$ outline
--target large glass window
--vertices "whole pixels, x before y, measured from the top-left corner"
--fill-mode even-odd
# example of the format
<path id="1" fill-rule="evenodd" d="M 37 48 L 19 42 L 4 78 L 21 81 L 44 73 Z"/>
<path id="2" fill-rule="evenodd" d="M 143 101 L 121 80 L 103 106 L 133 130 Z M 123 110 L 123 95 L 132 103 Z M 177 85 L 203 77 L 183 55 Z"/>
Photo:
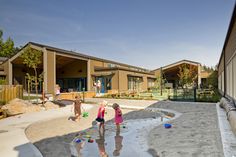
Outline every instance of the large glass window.
<path id="1" fill-rule="evenodd" d="M 156 86 L 155 85 L 155 79 L 149 78 L 147 79 L 148 83 L 148 88 Z"/>
<path id="2" fill-rule="evenodd" d="M 95 77 L 95 79 L 96 83 L 99 79 L 101 83 L 101 93 L 105 93 L 108 91 L 106 90 L 111 90 L 112 88 L 111 84 L 112 86 L 112 77 L 110 76 L 98 76 L 100 77 Z"/>
<path id="3" fill-rule="evenodd" d="M 232 96 L 233 96 L 233 78 L 232 73 L 233 75 L 232 70 L 233 70 L 232 67 L 232 61 L 231 59 L 229 66 L 229 95 Z"/>
<path id="4" fill-rule="evenodd" d="M 226 70 L 226 91 L 227 95 L 229 95 L 230 83 L 230 76 L 229 72 L 230 74 L 229 65 L 227 65 Z"/>
<path id="5" fill-rule="evenodd" d="M 222 80 L 221 78 L 222 82 L 222 90 L 224 93 L 225 85 L 224 80 L 225 82 L 224 75 L 224 70 L 221 75 Z"/>
<path id="6" fill-rule="evenodd" d="M 61 88 L 62 92 L 66 92 L 81 91 L 85 90 L 86 92 L 87 88 L 87 79 L 84 77 L 80 77 L 82 78 L 65 78 L 57 79 L 57 85 L 58 83 Z"/>
<path id="7" fill-rule="evenodd" d="M 234 99 L 236 99 L 236 56 L 234 56 L 233 63 L 233 81 L 234 87 L 233 85 L 234 89 L 233 87 L 234 91 Z"/>
<path id="8" fill-rule="evenodd" d="M 218 89 L 222 91 L 222 85 L 221 72 L 218 77 Z"/>
<path id="9" fill-rule="evenodd" d="M 128 90 L 140 90 L 142 85 L 142 81 L 143 81 L 141 77 L 129 76 L 128 77 Z"/>

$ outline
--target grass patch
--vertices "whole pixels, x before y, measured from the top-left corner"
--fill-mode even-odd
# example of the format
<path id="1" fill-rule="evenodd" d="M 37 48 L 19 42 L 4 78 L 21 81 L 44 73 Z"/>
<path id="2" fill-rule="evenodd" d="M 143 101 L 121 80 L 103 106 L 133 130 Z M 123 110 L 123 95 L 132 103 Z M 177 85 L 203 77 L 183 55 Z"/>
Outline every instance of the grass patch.
<path id="1" fill-rule="evenodd" d="M 38 96 L 33 96 L 27 97 L 29 96 L 23 96 L 23 100 L 29 100 L 41 98 L 39 96 L 37 97 Z"/>
<path id="2" fill-rule="evenodd" d="M 215 103 L 220 101 L 221 96 L 218 92 L 216 93 L 215 93 L 210 96 L 204 95 L 200 97 L 197 98 L 197 102 L 214 102 Z"/>

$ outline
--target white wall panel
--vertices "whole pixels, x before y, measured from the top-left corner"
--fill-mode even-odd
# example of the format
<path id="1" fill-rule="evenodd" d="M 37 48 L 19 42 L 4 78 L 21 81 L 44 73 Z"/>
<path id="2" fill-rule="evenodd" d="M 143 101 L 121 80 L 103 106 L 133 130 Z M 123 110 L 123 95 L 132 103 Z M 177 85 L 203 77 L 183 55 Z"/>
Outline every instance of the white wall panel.
<path id="1" fill-rule="evenodd" d="M 233 96 L 235 100 L 236 98 L 236 56 L 234 56 L 233 63 Z"/>

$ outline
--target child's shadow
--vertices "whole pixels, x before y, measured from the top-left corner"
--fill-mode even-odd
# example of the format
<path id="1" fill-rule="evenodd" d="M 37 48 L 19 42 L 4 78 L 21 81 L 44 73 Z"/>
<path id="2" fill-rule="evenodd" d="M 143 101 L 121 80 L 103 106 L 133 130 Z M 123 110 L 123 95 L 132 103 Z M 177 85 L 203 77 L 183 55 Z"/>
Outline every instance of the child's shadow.
<path id="1" fill-rule="evenodd" d="M 72 116 L 71 116 L 67 119 L 69 120 L 76 121 L 76 117 Z"/>
<path id="2" fill-rule="evenodd" d="M 120 152 L 123 146 L 122 144 L 123 138 L 124 137 L 120 135 L 120 131 L 116 131 L 116 136 L 114 137 L 115 141 L 115 150 L 113 152 L 113 156 L 120 156 Z"/>

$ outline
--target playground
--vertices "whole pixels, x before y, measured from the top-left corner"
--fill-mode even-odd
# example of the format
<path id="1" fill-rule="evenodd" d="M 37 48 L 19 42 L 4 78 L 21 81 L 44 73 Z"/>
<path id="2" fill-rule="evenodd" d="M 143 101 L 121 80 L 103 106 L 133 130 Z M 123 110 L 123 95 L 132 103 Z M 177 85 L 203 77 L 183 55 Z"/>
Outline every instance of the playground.
<path id="1" fill-rule="evenodd" d="M 132 100 L 109 99 L 108 103 L 117 102 L 121 104 L 124 117 L 124 122 L 121 127 L 121 132 L 117 134 L 113 120 L 114 114 L 112 109 L 107 109 L 106 120 L 106 130 L 104 135 L 98 133 L 97 126 L 92 124 L 96 116 L 98 106 L 93 106 L 89 111 L 89 116 L 81 119 L 79 123 L 69 120 L 68 121 L 68 116 L 35 123 L 29 126 L 26 130 L 26 134 L 29 140 L 39 149 L 43 156 L 48 157 L 72 156 L 100 156 L 100 149 L 104 150 L 108 156 L 128 156 L 132 155 L 152 157 L 161 156 L 175 156 L 179 157 L 188 156 L 223 156 L 223 152 L 219 126 L 218 126 L 216 106 L 212 103 L 177 102 L 165 101 L 157 102 L 153 101 L 149 101 L 139 100 L 140 101 Z M 161 121 L 160 117 L 164 115 L 154 111 L 151 109 L 167 109 L 175 112 L 174 117 L 170 119 L 164 119 Z M 165 128 L 165 123 L 171 124 L 171 128 Z M 169 112 L 163 112 L 165 116 Z"/>

